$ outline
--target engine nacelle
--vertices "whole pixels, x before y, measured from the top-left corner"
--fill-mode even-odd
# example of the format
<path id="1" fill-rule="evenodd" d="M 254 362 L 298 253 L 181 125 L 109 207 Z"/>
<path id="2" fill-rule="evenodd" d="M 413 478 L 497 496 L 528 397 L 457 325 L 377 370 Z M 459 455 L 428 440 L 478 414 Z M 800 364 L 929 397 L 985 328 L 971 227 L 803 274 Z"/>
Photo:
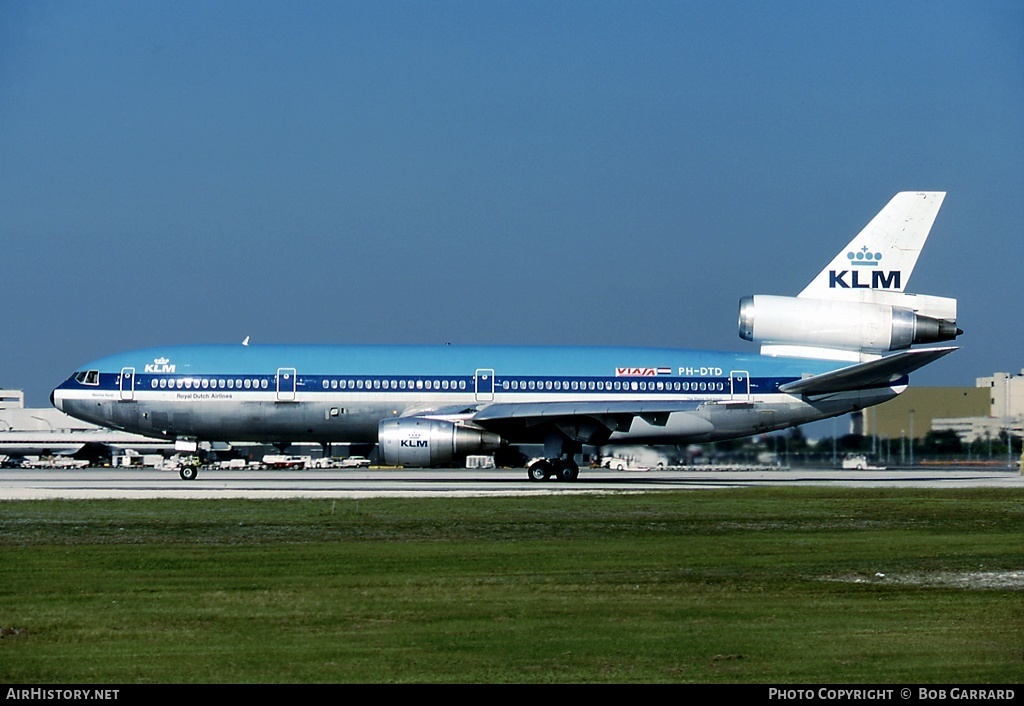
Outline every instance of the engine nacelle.
<path id="1" fill-rule="evenodd" d="M 906 349 L 913 344 L 954 340 L 961 332 L 953 321 L 921 315 L 909 308 L 888 304 L 858 301 L 824 300 L 766 295 L 742 297 L 739 310 L 739 334 L 742 339 L 773 345 L 790 345 L 853 351 L 882 352 Z"/>
<path id="2" fill-rule="evenodd" d="M 378 426 L 378 437 L 381 459 L 385 464 L 419 467 L 430 467 L 449 463 L 458 456 L 499 449 L 502 441 L 499 435 L 477 428 L 440 420 L 433 420 L 416 417 L 383 420 Z"/>

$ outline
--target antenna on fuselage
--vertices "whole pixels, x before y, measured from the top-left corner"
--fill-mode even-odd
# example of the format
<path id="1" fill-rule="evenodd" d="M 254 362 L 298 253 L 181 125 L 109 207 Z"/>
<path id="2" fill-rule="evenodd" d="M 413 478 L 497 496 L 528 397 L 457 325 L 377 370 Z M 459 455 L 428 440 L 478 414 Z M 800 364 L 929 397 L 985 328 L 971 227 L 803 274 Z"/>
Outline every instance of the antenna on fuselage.
<path id="1" fill-rule="evenodd" d="M 244 346 L 248 346 L 249 344 L 250 337 L 248 336 L 246 336 L 242 342 L 243 347 Z"/>

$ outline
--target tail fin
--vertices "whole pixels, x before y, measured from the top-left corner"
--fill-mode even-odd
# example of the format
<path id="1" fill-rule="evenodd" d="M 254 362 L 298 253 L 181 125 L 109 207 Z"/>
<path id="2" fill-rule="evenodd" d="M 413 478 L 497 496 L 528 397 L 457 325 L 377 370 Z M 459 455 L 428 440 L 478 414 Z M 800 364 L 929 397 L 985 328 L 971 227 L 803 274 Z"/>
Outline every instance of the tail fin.
<path id="1" fill-rule="evenodd" d="M 798 296 L 802 298 L 868 301 L 881 300 L 891 293 L 903 293 L 945 196 L 945 192 L 902 192 L 897 194 L 870 222 L 811 282 Z"/>
<path id="2" fill-rule="evenodd" d="M 953 340 L 963 332 L 957 326 L 956 298 L 911 294 L 904 291 L 946 193 L 942 192 L 904 192 L 897 194 L 797 297 L 757 295 L 740 299 L 739 335 L 746 340 L 761 342 L 761 354 L 864 361 L 916 345 Z M 919 356 L 906 360 L 924 360 Z"/>

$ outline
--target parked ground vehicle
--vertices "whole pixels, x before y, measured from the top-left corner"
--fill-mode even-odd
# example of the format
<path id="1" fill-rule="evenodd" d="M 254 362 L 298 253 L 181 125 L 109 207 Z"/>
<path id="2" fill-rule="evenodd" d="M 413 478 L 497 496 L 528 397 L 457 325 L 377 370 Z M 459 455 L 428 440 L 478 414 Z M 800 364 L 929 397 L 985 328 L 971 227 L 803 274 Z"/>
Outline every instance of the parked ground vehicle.
<path id="1" fill-rule="evenodd" d="M 310 456 L 277 455 L 273 454 L 268 454 L 263 457 L 262 462 L 268 469 L 285 470 L 300 470 L 312 466 L 312 460 Z"/>
<path id="2" fill-rule="evenodd" d="M 863 470 L 885 470 L 885 467 L 872 465 L 865 455 L 860 454 L 858 455 L 850 455 L 844 458 L 842 462 L 842 468 L 846 469 Z"/>
<path id="3" fill-rule="evenodd" d="M 113 466 L 118 467 L 155 468 L 163 468 L 165 465 L 165 458 L 160 454 L 141 454 L 132 450 L 127 450 L 123 455 L 113 457 Z"/>
<path id="4" fill-rule="evenodd" d="M 601 462 L 602 467 L 608 468 L 613 470 L 640 471 L 650 470 L 649 466 L 639 465 L 629 458 L 617 457 L 607 457 Z"/>
<path id="5" fill-rule="evenodd" d="M 42 457 L 32 456 L 26 456 L 22 462 L 21 467 L 28 468 L 42 468 L 71 469 L 84 468 L 89 466 L 89 461 L 82 459 L 77 459 L 67 456 L 46 456 Z"/>

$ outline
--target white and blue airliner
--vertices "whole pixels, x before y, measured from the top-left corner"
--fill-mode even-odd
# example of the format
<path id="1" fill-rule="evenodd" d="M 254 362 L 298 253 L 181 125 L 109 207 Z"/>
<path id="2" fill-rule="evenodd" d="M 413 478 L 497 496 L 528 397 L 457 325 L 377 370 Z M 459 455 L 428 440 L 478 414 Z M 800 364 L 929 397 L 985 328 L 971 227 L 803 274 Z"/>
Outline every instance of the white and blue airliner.
<path id="1" fill-rule="evenodd" d="M 575 480 L 580 472 L 576 458 L 584 445 L 697 443 L 748 436 L 848 413 L 889 400 L 907 388 L 909 373 L 953 351 L 957 347 L 911 347 L 956 339 L 956 299 L 908 294 L 904 290 L 944 197 L 942 192 L 900 192 L 797 297 L 756 295 L 740 299 L 739 336 L 762 345 L 759 354 L 628 347 L 548 347 L 289 345 L 208 345 L 164 346 L 114 355 L 83 366 L 52 392 L 51 403 L 74 417 L 110 428 L 177 442 L 185 449 L 203 442 L 303 442 L 376 444 L 378 460 L 385 465 L 434 466 L 450 464 L 464 456 L 496 450 L 507 444 L 543 444 L 545 457 L 529 465 L 529 478 Z M 195 467 L 186 466 L 181 477 L 195 479 Z"/>

